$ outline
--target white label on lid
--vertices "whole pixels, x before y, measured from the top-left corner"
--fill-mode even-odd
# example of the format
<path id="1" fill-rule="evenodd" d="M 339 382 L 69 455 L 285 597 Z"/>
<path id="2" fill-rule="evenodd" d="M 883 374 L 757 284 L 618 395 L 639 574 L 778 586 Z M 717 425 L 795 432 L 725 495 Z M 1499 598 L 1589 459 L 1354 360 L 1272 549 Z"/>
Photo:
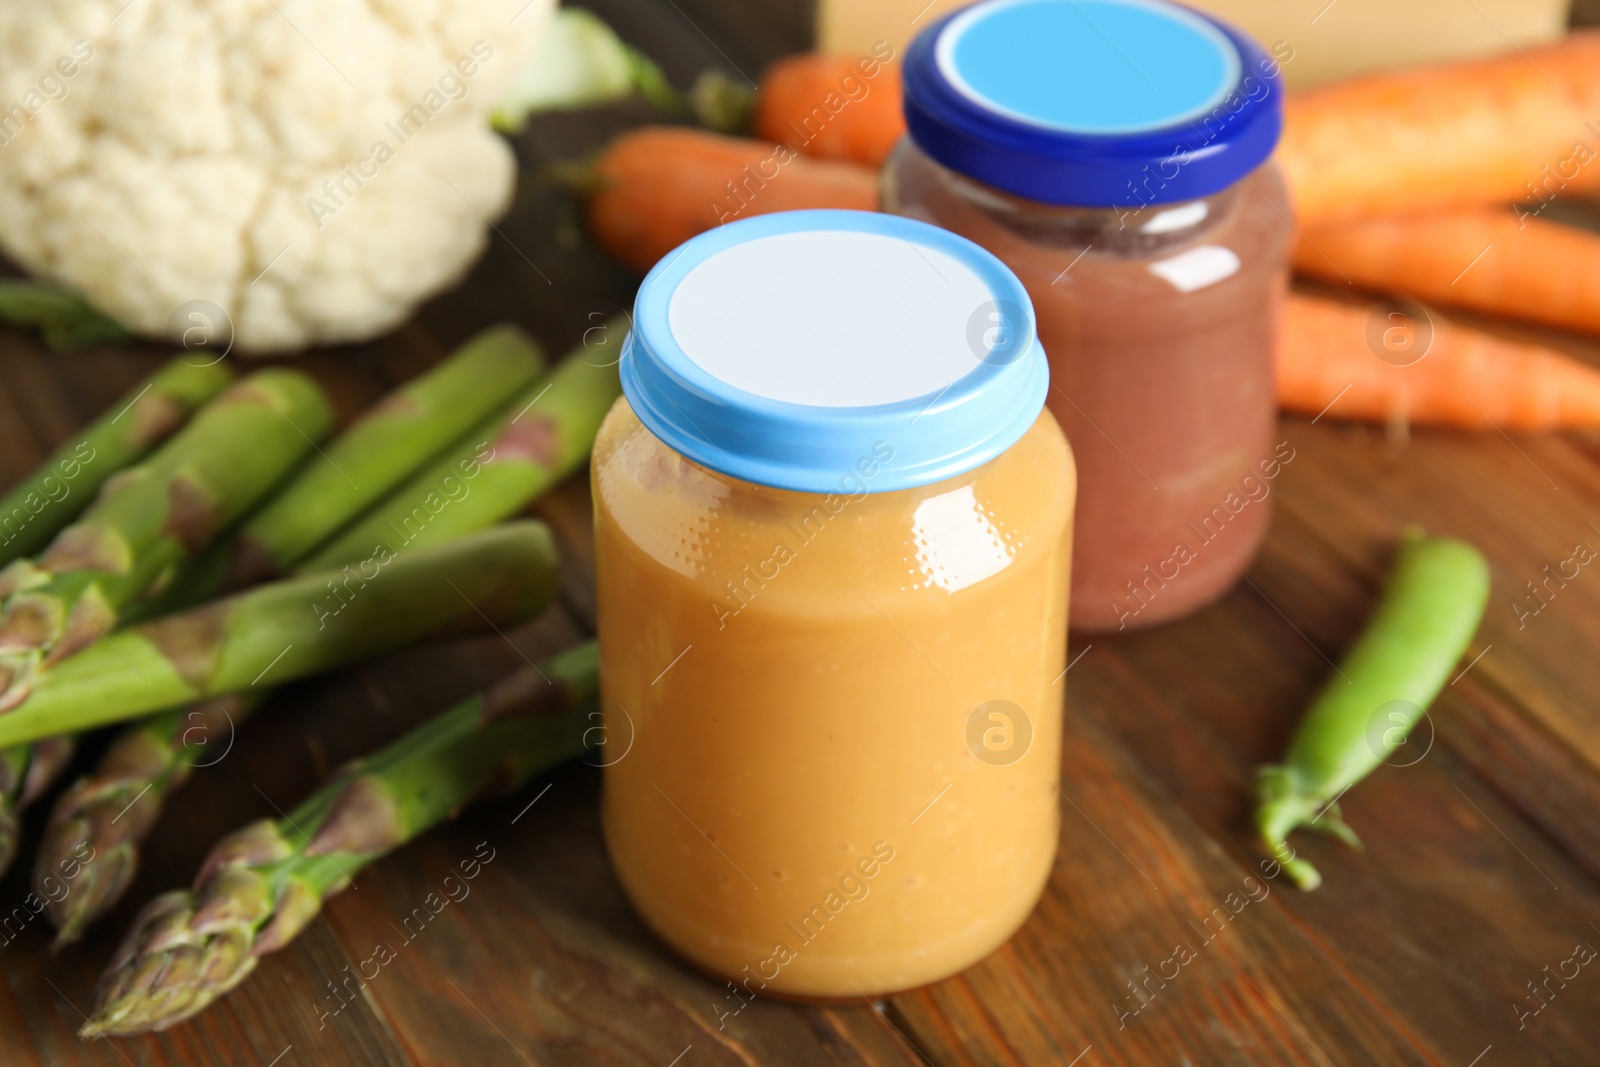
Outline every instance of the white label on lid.
<path id="1" fill-rule="evenodd" d="M 810 406 L 855 407 L 903 401 L 936 393 L 976 368 L 997 340 L 986 318 L 995 298 L 979 275 L 951 255 L 896 236 L 837 230 L 782 233 L 755 239 L 714 254 L 690 271 L 675 289 L 667 313 L 674 338 L 692 363 L 728 385 L 766 398 Z"/>

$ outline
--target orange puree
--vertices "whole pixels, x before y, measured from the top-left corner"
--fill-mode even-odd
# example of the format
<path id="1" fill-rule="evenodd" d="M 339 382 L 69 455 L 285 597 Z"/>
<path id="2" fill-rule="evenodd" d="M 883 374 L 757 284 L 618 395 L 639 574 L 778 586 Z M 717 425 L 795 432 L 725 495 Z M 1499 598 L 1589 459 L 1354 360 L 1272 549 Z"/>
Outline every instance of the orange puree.
<path id="1" fill-rule="evenodd" d="M 1004 942 L 1029 914 L 1044 886 L 1057 845 L 1059 763 L 1074 474 L 1073 458 L 1053 416 L 1044 411 L 1014 446 L 967 473 L 917 488 L 875 491 L 873 481 L 895 450 L 884 441 L 867 448 L 831 494 L 759 486 L 709 470 L 668 449 L 620 399 L 600 431 L 593 464 L 604 707 L 612 762 L 605 768 L 603 821 L 613 863 L 629 899 L 663 940 L 695 966 L 735 982 L 741 992 L 824 998 L 873 996 L 920 985 L 964 969 Z"/>

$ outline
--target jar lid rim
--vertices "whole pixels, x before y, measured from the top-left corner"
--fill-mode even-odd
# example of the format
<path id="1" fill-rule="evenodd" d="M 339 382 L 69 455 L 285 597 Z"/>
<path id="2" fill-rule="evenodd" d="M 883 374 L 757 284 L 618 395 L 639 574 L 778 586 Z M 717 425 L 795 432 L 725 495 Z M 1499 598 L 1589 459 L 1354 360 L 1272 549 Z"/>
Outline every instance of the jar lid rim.
<path id="1" fill-rule="evenodd" d="M 809 493 L 885 492 L 931 484 L 977 468 L 1011 447 L 1038 418 L 1048 387 L 1048 373 L 1030 298 L 1019 280 L 999 259 L 966 239 L 918 220 L 865 211 L 812 210 L 767 214 L 732 222 L 691 239 L 656 265 L 639 289 L 620 367 L 623 391 L 639 420 L 668 446 L 705 467 L 748 482 Z M 947 280 L 891 277 L 897 255 L 905 273 L 918 255 Z M 822 380 L 859 366 L 869 386 Z M 809 310 L 802 316 L 777 314 L 788 297 Z"/>

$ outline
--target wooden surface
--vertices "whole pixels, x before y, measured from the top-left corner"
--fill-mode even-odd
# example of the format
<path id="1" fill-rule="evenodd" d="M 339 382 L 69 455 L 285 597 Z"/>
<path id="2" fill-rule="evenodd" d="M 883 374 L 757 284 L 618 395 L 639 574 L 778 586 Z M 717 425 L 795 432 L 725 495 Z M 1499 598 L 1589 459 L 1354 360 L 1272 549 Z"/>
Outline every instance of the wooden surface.
<path id="1" fill-rule="evenodd" d="M 130 899 L 81 944 L 52 958 L 40 920 L 0 944 L 0 1065 L 423 1065 L 1082 1064 L 1424 1064 L 1445 1067 L 1600 1064 L 1600 963 L 1552 979 L 1580 942 L 1600 947 L 1600 573 L 1583 572 L 1521 629 L 1512 602 L 1580 541 L 1600 548 L 1600 440 L 1591 435 L 1514 437 L 1418 432 L 1405 441 L 1368 427 L 1286 419 L 1281 432 L 1296 454 L 1275 484 L 1272 535 L 1245 583 L 1198 617 L 1147 634 L 1075 640 L 1062 777 L 1064 830 L 1047 897 L 1013 942 L 960 977 L 877 1004 L 813 1007 L 760 1000 L 719 1027 L 725 990 L 667 957 L 626 907 L 608 866 L 597 824 L 598 771 L 574 765 L 411 845 L 365 872 L 292 947 L 268 959 L 240 990 L 193 1022 L 156 1037 L 85 1044 L 73 1036 L 99 971 L 139 903 L 185 881 L 221 832 L 292 805 L 325 773 L 523 661 L 573 641 L 593 625 L 589 499 L 578 477 L 536 509 L 556 527 L 570 561 L 559 608 L 509 635 L 425 649 L 287 688 L 239 734 L 228 757 L 196 777 L 167 812 Z M 1253 766 L 1279 755 L 1299 714 L 1372 607 L 1399 529 L 1410 521 L 1475 541 L 1493 561 L 1493 599 L 1469 667 L 1445 692 L 1407 751 L 1344 799 L 1364 853 L 1314 838 L 1298 841 L 1328 879 L 1315 895 L 1260 880 L 1246 815 Z M 490 320 L 516 318 L 558 352 L 630 298 L 632 281 L 584 246 L 564 195 L 532 181 L 471 281 L 381 343 L 302 359 L 350 415 Z M 50 356 L 23 335 L 0 333 L 0 480 L 12 481 L 162 357 L 160 349 Z M 710 64 L 758 73 L 763 61 L 804 44 L 804 17 L 759 17 L 757 4 L 610 0 L 595 9 L 662 59 L 680 84 Z M 647 112 L 631 107 L 540 121 L 519 143 L 528 174 L 553 159 L 578 157 Z M 495 855 L 470 892 L 404 945 L 394 926 L 484 841 Z M 344 1003 L 330 993 L 380 941 L 400 946 L 396 959 Z M 22 905 L 25 863 L 0 883 L 0 913 Z M 1557 343 L 1600 364 L 1600 346 L 1559 337 Z M 1173 973 L 1177 945 L 1193 956 Z"/>

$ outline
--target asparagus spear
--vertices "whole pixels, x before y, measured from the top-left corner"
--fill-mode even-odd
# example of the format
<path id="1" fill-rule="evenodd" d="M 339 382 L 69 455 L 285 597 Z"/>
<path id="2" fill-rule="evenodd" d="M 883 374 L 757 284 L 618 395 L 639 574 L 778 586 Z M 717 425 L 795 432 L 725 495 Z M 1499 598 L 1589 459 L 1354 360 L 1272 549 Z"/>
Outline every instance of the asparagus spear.
<path id="1" fill-rule="evenodd" d="M 0 502 L 0 567 L 35 553 L 84 510 L 101 487 L 118 472 L 137 462 L 182 426 L 196 408 L 215 397 L 234 377 L 222 364 L 195 365 L 176 358 L 115 402 L 101 418 L 63 445 Z M 34 745 L 0 751 L 0 874 L 8 868 L 16 853 L 21 809 L 39 796 L 67 763 L 73 748 L 70 738 L 57 738 L 35 750 Z"/>
<path id="2" fill-rule="evenodd" d="M 504 409 L 543 369 L 544 359 L 536 343 L 515 325 L 500 325 L 478 334 L 438 366 L 386 396 L 326 448 L 326 462 L 310 464 L 241 528 L 239 534 L 184 564 L 167 584 L 165 593 L 125 614 L 127 619 L 151 618 L 200 603 L 251 584 L 281 575 L 485 418 Z"/>
<path id="3" fill-rule="evenodd" d="M 173 439 L 139 465 L 121 473 L 77 522 L 61 531 L 36 561 L 18 560 L 0 572 L 0 712 L 23 703 L 49 667 L 83 648 L 116 626 L 118 609 L 168 568 L 204 546 L 277 483 L 328 429 L 332 414 L 319 388 L 302 373 L 277 370 L 259 372 L 204 407 Z"/>
<path id="4" fill-rule="evenodd" d="M 538 670 L 526 669 L 435 717 L 375 754 L 348 766 L 280 821 L 261 820 L 221 840 L 203 863 L 193 889 L 160 895 L 143 910 L 100 983 L 92 1016 L 79 1032 L 84 1037 L 128 1035 L 164 1029 L 196 1014 L 245 980 L 261 956 L 284 947 L 313 920 L 325 900 L 343 890 L 360 869 L 481 798 L 514 790 L 535 774 L 574 755 L 583 748 L 582 716 L 593 706 L 598 694 L 598 650 L 592 641 L 544 662 Z"/>
<path id="5" fill-rule="evenodd" d="M 215 397 L 233 377 L 223 365 L 196 366 L 176 358 L 117 401 L 101 418 L 69 440 L 0 501 L 0 566 L 38 552 L 92 500 L 96 492 L 112 475 L 142 458 L 179 428 L 196 408 Z"/>
<path id="6" fill-rule="evenodd" d="M 74 294 L 53 286 L 23 279 L 0 279 L 0 319 L 12 325 L 38 328 L 48 347 L 54 352 L 69 352 L 100 344 L 123 344 L 135 338 L 133 333 Z"/>
<path id="7" fill-rule="evenodd" d="M 75 784 L 59 802 L 36 858 L 35 883 L 52 874 L 63 859 L 87 854 L 83 846 L 92 843 L 94 859 L 82 863 L 76 889 L 45 913 L 58 930 L 58 944 L 71 941 L 122 895 L 135 870 L 139 845 L 155 822 L 165 798 L 189 777 L 185 725 L 206 710 L 178 708 L 158 714 L 131 729 L 111 747 L 98 769 Z M 612 366 L 627 322 L 617 319 L 591 334 L 589 345 L 572 354 L 560 374 L 536 386 L 504 415 L 491 420 L 415 484 L 440 484 L 488 438 L 505 438 L 503 427 L 527 408 L 517 426 L 547 425 L 565 445 L 554 467 L 542 467 L 515 456 L 508 461 L 476 490 L 478 502 L 458 512 L 447 531 L 458 536 L 497 522 L 516 511 L 587 455 L 600 419 L 617 393 Z M 357 536 L 342 539 L 317 556 L 316 565 L 324 570 L 359 563 L 374 551 L 375 537 Z M 137 796 L 139 818 L 121 817 L 122 810 Z M 395 537 L 393 550 L 411 546 Z M 423 542 L 440 535 L 435 528 Z M 109 869 L 102 875 L 97 869 L 102 863 Z"/>
<path id="8" fill-rule="evenodd" d="M 267 694 L 262 688 L 228 702 L 208 702 L 159 714 L 115 741 L 94 776 L 81 780 L 58 801 L 36 860 L 35 881 L 51 876 L 65 857 L 83 857 L 82 843 L 94 845 L 92 861 L 81 861 L 74 891 L 48 907 L 49 919 L 59 929 L 58 944 L 74 941 L 83 928 L 118 900 L 135 873 L 138 846 L 159 815 L 166 794 L 181 785 L 190 772 L 197 730 L 201 746 L 222 732 L 215 719 L 224 715 L 235 725 Z M 404 613 L 406 600 L 424 596 L 428 578 L 445 620 L 470 610 L 464 621 L 470 626 L 515 622 L 524 609 L 513 604 L 508 618 L 494 619 L 495 603 L 522 600 L 514 585 L 521 577 L 544 588 L 527 599 L 537 602 L 526 613 L 542 608 L 553 582 L 553 550 L 542 524 L 515 524 L 431 554 L 438 564 L 418 577 L 405 569 L 345 578 L 339 586 L 324 574 L 260 590 L 259 594 L 274 592 L 278 606 L 300 602 L 320 621 L 313 635 L 353 644 L 379 636 L 357 615 L 344 620 L 344 627 L 360 630 L 355 634 L 326 633 L 330 618 L 337 627 L 346 607 L 353 607 L 368 582 L 413 583 L 383 592 Z M 223 602 L 224 620 L 204 618 L 209 608 L 131 631 L 136 634 L 158 631 L 169 634 L 156 648 L 169 647 L 181 656 L 196 656 L 197 649 L 186 647 L 194 637 L 215 641 L 225 629 L 252 626 L 248 619 L 274 617 L 279 611 L 271 606 L 235 610 Z M 15 852 L 16 819 L 0 801 L 0 871 Z M 33 745 L 23 744 L 0 750 L 0 789 L 6 788 L 5 761 L 25 764 Z M 20 768 L 13 776 L 16 796 L 32 798 L 44 785 L 24 790 Z M 511 591 L 495 589 L 493 579 L 502 566 L 513 584 Z M 480 564 L 477 575 L 451 578 L 451 569 Z M 56 736 L 38 744 L 71 745 L 68 737 Z M 198 658 L 217 661 L 219 651 L 198 650 Z M 15 714 L 26 715 L 38 710 L 32 699 Z M 370 596 L 362 602 L 369 611 L 383 610 Z M 489 614 L 479 613 L 461 598 L 469 597 Z M 142 678 L 144 673 L 130 658 L 123 662 Z M 274 679 L 287 680 L 281 663 Z M 125 640 L 120 634 L 103 645 Z"/>
<path id="9" fill-rule="evenodd" d="M 75 745 L 70 737 L 52 737 L 33 744 L 0 750 L 0 871 L 6 869 L 15 857 L 20 833 L 19 816 L 22 809 L 44 791 L 71 759 Z"/>
<path id="10" fill-rule="evenodd" d="M 34 884 L 48 921 L 57 929 L 56 948 L 78 939 L 84 929 L 119 900 L 136 874 L 139 847 L 159 816 L 167 795 L 187 780 L 195 767 L 224 755 L 236 728 L 260 703 L 266 692 L 253 690 L 207 700 L 148 718 L 120 735 L 104 753 L 93 775 L 80 778 L 58 798 L 35 857 Z M 58 896 L 48 891 L 59 871 L 75 860 L 77 872 L 71 892 Z M 60 737 L 6 750 L 6 754 L 39 750 L 71 739 Z M 211 756 L 212 748 L 223 748 L 222 754 Z"/>
<path id="11" fill-rule="evenodd" d="M 60 531 L 39 561 L 14 560 L 0 576 L 0 712 L 23 701 L 47 668 L 116 626 L 120 608 L 175 561 L 200 548 L 283 477 L 326 430 L 332 415 L 319 389 L 308 378 L 293 372 L 262 372 L 207 404 L 176 436 L 142 463 L 109 479 L 110 470 L 96 476 L 105 484 L 100 496 L 76 523 Z M 174 363 L 155 377 L 148 388 L 90 430 L 89 440 L 105 442 L 109 460 L 148 451 L 210 393 L 215 395 L 232 375 L 223 369 Z M 0 788 L 0 873 L 15 855 L 19 811 L 49 784 L 41 769 L 66 765 L 41 760 L 25 749 L 0 752 L 0 762 L 35 768 L 33 789 Z M 52 751 L 71 745 L 63 737 Z"/>
<path id="12" fill-rule="evenodd" d="M 617 363 L 628 325 L 620 316 L 597 329 L 552 372 L 539 380 L 501 416 L 489 420 L 452 450 L 311 557 L 306 568 L 330 568 L 381 550 L 398 552 L 405 548 L 434 544 L 502 520 L 521 511 L 532 500 L 587 460 L 601 421 L 620 392 Z"/>
<path id="13" fill-rule="evenodd" d="M 0 718 L 0 747 L 129 719 L 205 697 L 243 691 L 263 683 L 275 685 L 441 635 L 512 625 L 541 611 L 555 590 L 556 548 L 544 524 L 524 520 L 400 556 L 385 552 L 368 560 L 358 572 L 312 574 L 263 586 L 197 609 L 134 626 L 103 639 L 46 674 L 26 702 Z"/>

